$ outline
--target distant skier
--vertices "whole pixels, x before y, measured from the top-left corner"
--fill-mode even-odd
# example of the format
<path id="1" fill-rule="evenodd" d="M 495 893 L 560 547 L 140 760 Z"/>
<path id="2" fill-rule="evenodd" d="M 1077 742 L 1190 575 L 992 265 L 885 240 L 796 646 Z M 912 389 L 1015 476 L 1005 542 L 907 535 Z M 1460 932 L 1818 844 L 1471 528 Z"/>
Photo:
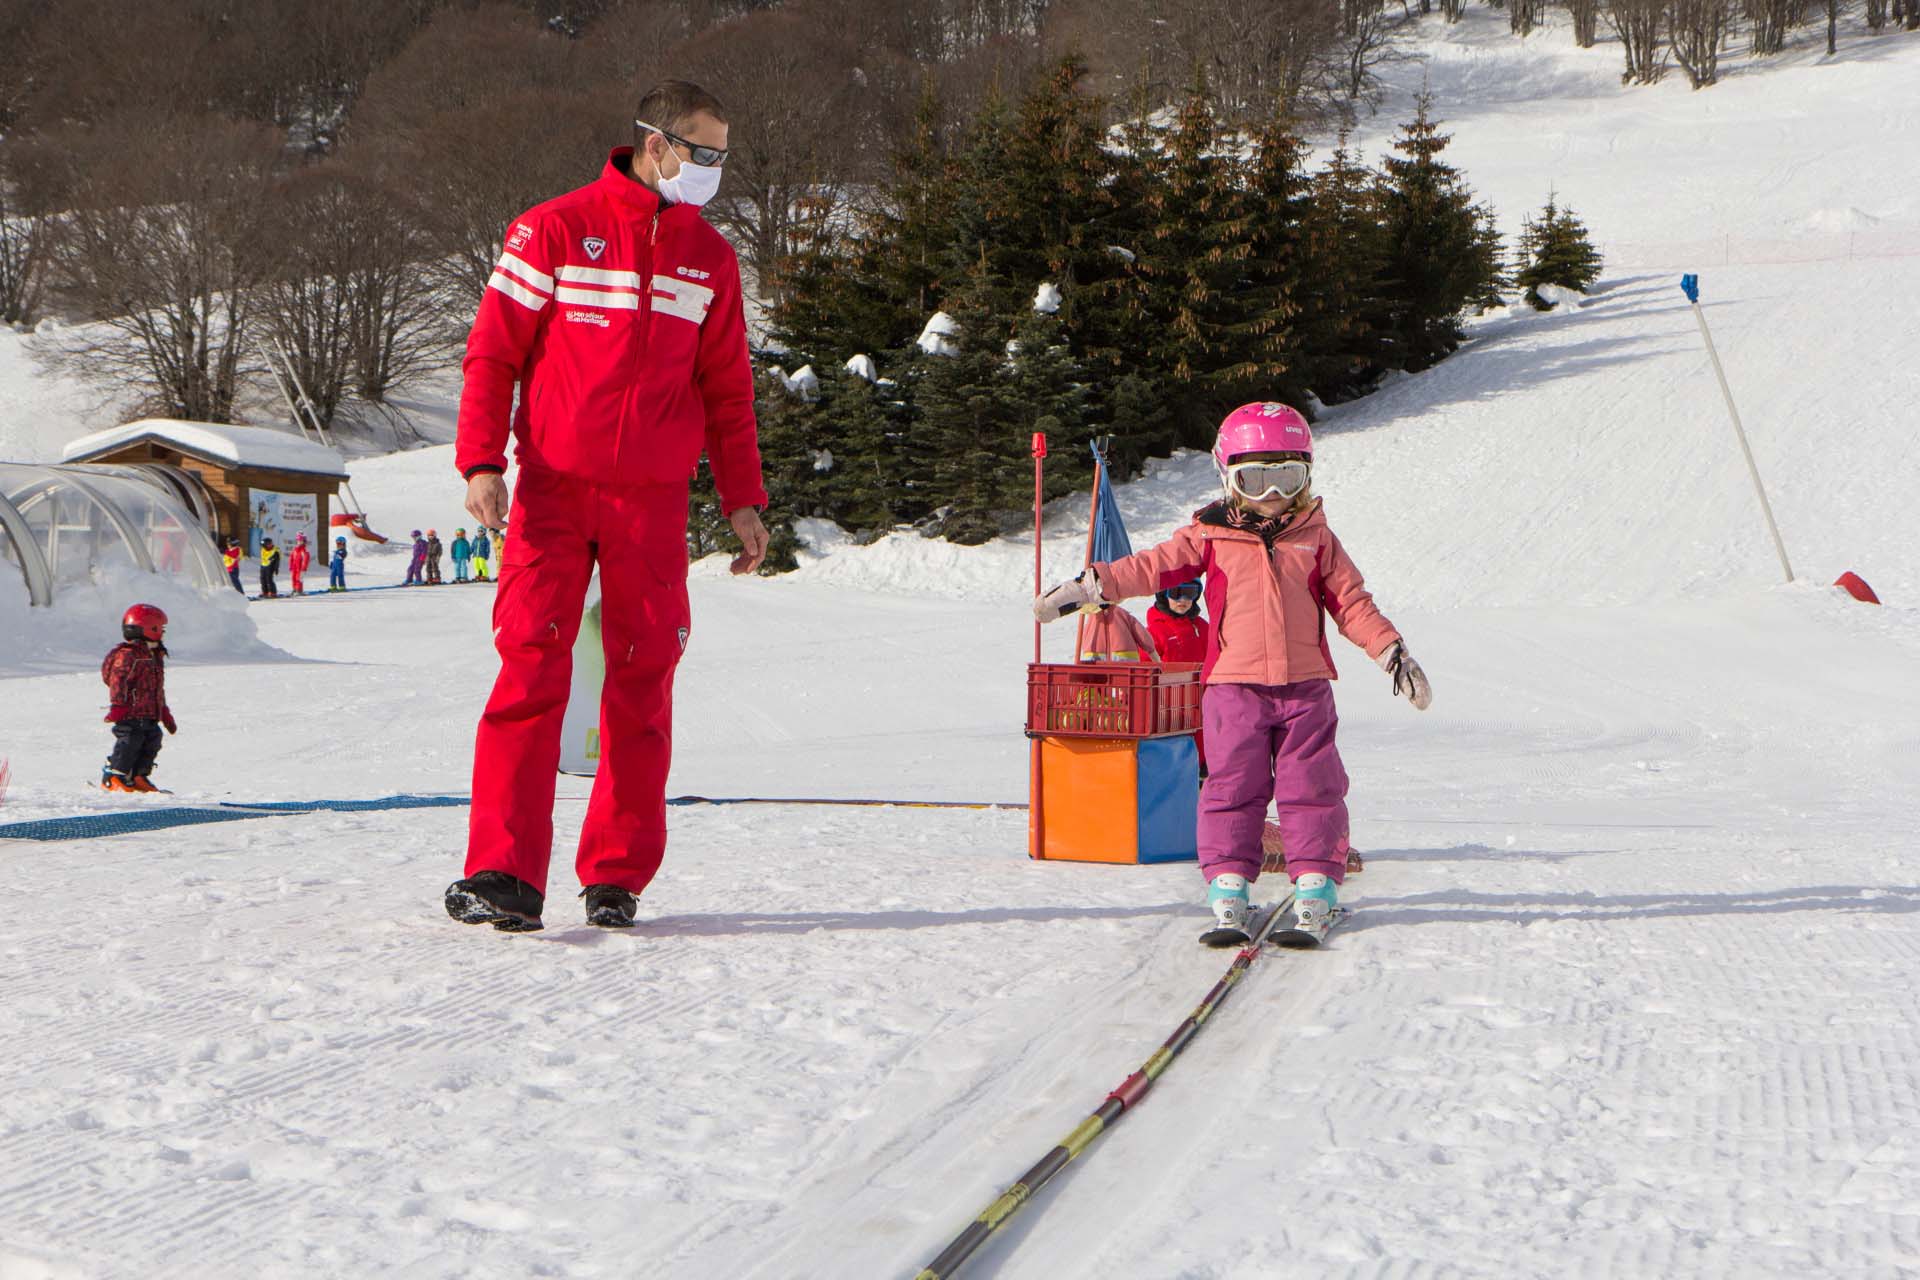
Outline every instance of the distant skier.
<path id="1" fill-rule="evenodd" d="M 130 607 L 122 617 L 123 642 L 112 649 L 103 661 L 100 675 L 108 688 L 110 705 L 104 720 L 113 725 L 115 744 L 100 781 L 104 790 L 120 792 L 152 792 L 160 790 L 149 781 L 161 743 L 162 726 L 169 735 L 178 729 L 167 703 L 164 687 L 164 664 L 167 651 L 162 641 L 168 618 L 160 608 L 142 603 Z"/>
<path id="2" fill-rule="evenodd" d="M 1337 675 L 1324 637 L 1323 612 L 1392 677 L 1394 692 L 1424 710 L 1431 701 L 1430 685 L 1396 629 L 1377 609 L 1356 566 L 1327 525 L 1321 501 L 1311 494 L 1312 440 L 1305 418 L 1283 403 L 1255 403 L 1234 410 L 1221 425 L 1213 452 L 1225 496 L 1201 510 L 1166 542 L 1121 560 L 1101 564 L 1034 600 L 1034 615 L 1047 622 L 1091 606 L 1151 593 L 1199 577 L 1215 624 L 1207 644 L 1203 717 L 1211 769 L 1199 803 L 1198 853 L 1218 927 L 1207 939 L 1222 943 L 1244 935 L 1250 920 L 1248 884 L 1260 874 L 1263 817 L 1270 797 L 1276 805 L 1296 892 L 1296 929 L 1313 940 L 1323 936 L 1332 921 L 1348 851 L 1347 777 L 1336 747 L 1337 718 L 1330 682 Z"/>
<path id="3" fill-rule="evenodd" d="M 296 536 L 294 546 L 288 556 L 292 595 L 304 596 L 303 576 L 311 564 L 311 554 L 307 545 L 307 534 L 301 533 Z"/>
<path id="4" fill-rule="evenodd" d="M 345 537 L 336 537 L 329 565 L 329 592 L 343 592 L 347 590 L 345 579 L 345 565 L 348 558 L 348 550 Z"/>
<path id="5" fill-rule="evenodd" d="M 427 533 L 426 580 L 427 585 L 442 585 L 441 562 L 444 549 L 435 529 L 428 529 Z"/>
<path id="6" fill-rule="evenodd" d="M 413 545 L 411 557 L 403 585 L 421 585 L 423 581 L 423 573 L 427 555 L 428 545 L 420 530 L 412 530 Z"/>
<path id="7" fill-rule="evenodd" d="M 472 552 L 476 581 L 485 581 L 489 580 L 489 563 L 492 549 L 486 526 L 478 526 L 472 544 Z"/>
<path id="8" fill-rule="evenodd" d="M 240 564 L 242 555 L 237 538 L 227 536 L 222 553 L 223 563 L 234 589 L 244 595 L 245 591 L 240 579 Z"/>
<path id="9" fill-rule="evenodd" d="M 472 544 L 467 540 L 465 528 L 457 528 L 450 550 L 454 569 L 454 583 L 464 583 L 469 581 L 469 564 L 472 554 Z"/>
<path id="10" fill-rule="evenodd" d="M 278 598 L 276 576 L 279 565 L 280 552 L 272 538 L 263 538 L 259 554 L 261 594 L 262 598 Z"/>

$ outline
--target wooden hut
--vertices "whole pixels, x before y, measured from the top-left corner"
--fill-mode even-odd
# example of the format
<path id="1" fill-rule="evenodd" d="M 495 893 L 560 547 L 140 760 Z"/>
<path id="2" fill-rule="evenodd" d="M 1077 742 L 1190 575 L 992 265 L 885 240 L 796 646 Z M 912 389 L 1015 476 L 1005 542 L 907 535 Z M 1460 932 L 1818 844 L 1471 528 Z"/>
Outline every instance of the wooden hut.
<path id="1" fill-rule="evenodd" d="M 126 465 L 163 464 L 187 473 L 203 485 L 215 515 L 215 534 L 236 537 L 251 556 L 263 535 L 288 548 L 298 533 L 306 533 L 318 556 L 329 543 L 329 501 L 347 477 L 344 461 L 336 450 L 281 430 L 165 419 L 144 419 L 75 439 L 62 454 L 65 463 Z"/>

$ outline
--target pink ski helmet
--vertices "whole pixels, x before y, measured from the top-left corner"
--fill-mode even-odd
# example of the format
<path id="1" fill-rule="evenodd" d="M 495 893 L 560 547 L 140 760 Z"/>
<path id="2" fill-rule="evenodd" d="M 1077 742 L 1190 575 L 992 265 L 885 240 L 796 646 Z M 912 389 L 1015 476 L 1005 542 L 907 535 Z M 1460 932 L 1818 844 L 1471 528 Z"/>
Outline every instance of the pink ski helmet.
<path id="1" fill-rule="evenodd" d="M 1224 481 L 1226 467 L 1238 457 L 1249 454 L 1288 451 L 1304 452 L 1311 459 L 1313 447 L 1309 425 L 1300 413 L 1288 405 L 1277 402 L 1257 402 L 1244 405 L 1232 411 L 1223 421 L 1217 434 L 1213 457 Z"/>

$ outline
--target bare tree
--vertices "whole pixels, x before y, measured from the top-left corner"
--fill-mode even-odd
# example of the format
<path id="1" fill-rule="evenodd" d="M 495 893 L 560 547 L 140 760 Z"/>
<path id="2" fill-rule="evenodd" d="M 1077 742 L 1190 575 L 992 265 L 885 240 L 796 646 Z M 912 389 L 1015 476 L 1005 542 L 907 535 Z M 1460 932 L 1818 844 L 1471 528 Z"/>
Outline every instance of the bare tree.
<path id="1" fill-rule="evenodd" d="M 1524 38 L 1543 20 L 1545 0 L 1510 0 L 1509 7 L 1510 31 Z"/>
<path id="2" fill-rule="evenodd" d="M 1621 82 L 1647 84 L 1658 82 L 1665 69 L 1659 38 L 1665 15 L 1665 0 L 1606 0 L 1604 12 L 1607 20 L 1621 40 L 1625 56 L 1625 67 Z"/>
<path id="3" fill-rule="evenodd" d="M 29 322 L 35 315 L 45 274 L 49 235 L 45 216 L 40 210 L 24 207 L 17 196 L 11 161 L 19 145 L 0 141 L 0 323 L 17 324 Z"/>
<path id="4" fill-rule="evenodd" d="M 1865 21 L 1870 32 L 1877 34 L 1884 29 L 1887 18 L 1887 0 L 1866 0 L 1865 11 Z"/>
<path id="5" fill-rule="evenodd" d="M 258 289 L 271 262 L 264 211 L 281 140 L 272 130 L 203 117 L 115 121 L 96 130 L 74 127 L 56 131 L 35 145 L 43 191 L 53 193 L 61 210 L 51 242 L 51 266 L 66 294 L 100 321 L 88 337 L 68 346 L 63 357 L 82 375 L 141 389 L 147 410 L 168 416 L 218 422 L 230 421 Z"/>
<path id="6" fill-rule="evenodd" d="M 434 272 L 448 288 L 446 305 L 470 317 L 491 273 L 509 222 L 530 207 L 594 179 L 610 147 L 631 140 L 630 110 L 636 91 L 624 85 L 612 91 L 594 77 L 604 66 L 585 42 L 545 31 L 511 8 L 496 6 L 468 11 L 445 11 L 372 77 L 347 131 L 347 144 L 360 168 L 412 189 L 435 243 Z"/>
<path id="7" fill-rule="evenodd" d="M 722 197 L 709 208 L 713 222 L 735 243 L 763 298 L 771 294 L 780 261 L 794 251 L 804 220 L 831 222 L 847 182 L 858 175 L 861 160 L 878 152 L 873 95 L 866 91 L 847 41 L 801 14 L 767 10 L 719 27 L 683 46 L 675 59 L 687 74 L 725 102 L 729 118 L 729 154 Z"/>
<path id="8" fill-rule="evenodd" d="M 1786 32 L 1801 21 L 1801 11 L 1805 0 L 1744 0 L 1743 10 L 1750 27 L 1750 51 L 1757 56 L 1777 54 L 1784 49 Z"/>
<path id="9" fill-rule="evenodd" d="M 1566 0 L 1566 5 L 1571 19 L 1575 41 L 1579 48 L 1592 48 L 1597 40 L 1598 21 L 1601 10 L 1601 0 Z"/>
<path id="10" fill-rule="evenodd" d="M 1675 60 L 1687 74 L 1691 87 L 1697 90 L 1717 82 L 1717 56 L 1732 18 L 1731 0 L 1668 0 L 1667 10 L 1669 42 Z"/>
<path id="11" fill-rule="evenodd" d="M 209 33 L 178 0 L 130 5 L 121 0 L 47 0 L 35 17 L 29 37 L 37 73 L 18 110 L 41 127 L 64 121 L 96 121 L 122 114 L 150 117 L 206 113 L 216 88 Z"/>

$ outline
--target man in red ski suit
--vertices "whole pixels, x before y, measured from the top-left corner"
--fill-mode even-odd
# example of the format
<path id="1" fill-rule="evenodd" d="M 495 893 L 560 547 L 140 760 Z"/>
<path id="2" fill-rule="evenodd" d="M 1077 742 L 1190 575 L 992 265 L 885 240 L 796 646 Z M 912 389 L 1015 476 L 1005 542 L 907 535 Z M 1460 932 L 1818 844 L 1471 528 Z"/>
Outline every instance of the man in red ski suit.
<path id="1" fill-rule="evenodd" d="M 510 423 L 519 467 L 492 617 L 502 667 L 478 728 L 466 876 L 447 889 L 446 907 L 454 919 L 512 930 L 539 928 L 553 834 L 552 807 L 574 646 L 592 568 L 600 564 L 605 675 L 600 718 L 600 760 L 576 856 L 590 923 L 621 928 L 633 923 L 634 899 L 658 871 L 665 847 L 672 679 L 690 635 L 685 534 L 690 478 L 706 453 L 723 508 L 744 549 L 731 566 L 736 575 L 757 569 L 767 545 L 753 387 L 736 256 L 699 211 L 718 183 L 729 132 L 718 102 L 695 85 L 670 81 L 645 95 L 636 114 L 636 147 L 613 150 L 597 181 L 531 209 L 512 223 L 468 341 L 455 461 L 468 486 L 467 511 L 496 531 L 506 522 L 505 449 Z"/>

